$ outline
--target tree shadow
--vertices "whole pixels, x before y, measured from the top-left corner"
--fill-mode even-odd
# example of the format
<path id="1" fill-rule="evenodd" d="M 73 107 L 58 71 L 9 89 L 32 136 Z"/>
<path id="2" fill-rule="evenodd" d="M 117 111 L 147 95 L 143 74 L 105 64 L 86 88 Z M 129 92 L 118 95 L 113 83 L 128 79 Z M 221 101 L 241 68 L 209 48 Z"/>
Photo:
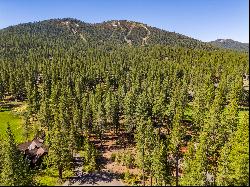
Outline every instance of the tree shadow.
<path id="1" fill-rule="evenodd" d="M 97 182 L 102 182 L 107 183 L 112 182 L 114 180 L 118 180 L 122 177 L 118 174 L 107 171 L 98 171 L 100 172 L 90 173 L 84 173 L 80 175 L 75 177 L 71 177 L 69 181 L 71 185 L 72 184 L 78 182 L 82 185 L 83 184 L 91 184 L 93 185 L 99 183 Z"/>
<path id="2" fill-rule="evenodd" d="M 240 106 L 239 111 L 249 111 L 249 106 L 243 106 L 245 107 L 241 107 Z"/>
<path id="3" fill-rule="evenodd" d="M 21 104 L 14 103 L 10 103 L 0 102 L 0 105 L 2 109 L 0 110 L 3 111 L 9 111 L 14 108 L 17 107 L 21 106 Z"/>

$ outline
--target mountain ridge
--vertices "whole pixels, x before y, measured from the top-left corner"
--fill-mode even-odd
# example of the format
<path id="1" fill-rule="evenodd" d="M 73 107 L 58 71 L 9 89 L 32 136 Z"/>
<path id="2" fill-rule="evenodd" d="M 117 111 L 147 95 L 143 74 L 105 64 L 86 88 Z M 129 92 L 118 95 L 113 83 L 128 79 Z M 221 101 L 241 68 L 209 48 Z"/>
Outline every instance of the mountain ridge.
<path id="1" fill-rule="evenodd" d="M 79 20 L 72 18 L 63 18 L 61 19 L 52 19 L 35 22 L 31 23 L 31 22 L 8 27 L 0 30 L 0 34 L 8 35 L 14 35 L 18 36 L 25 33 L 29 37 L 34 37 L 41 36 L 45 39 L 49 38 L 64 37 L 72 39 L 75 37 L 76 40 L 82 39 L 84 42 L 91 43 L 99 44 L 103 43 L 124 44 L 139 46 L 160 44 L 158 45 L 166 45 L 176 47 L 181 47 L 193 49 L 193 48 L 204 49 L 213 49 L 215 48 L 211 45 L 201 41 L 178 33 L 168 31 L 154 27 L 149 26 L 146 24 L 138 22 L 126 20 L 114 20 L 106 21 L 99 23 L 89 23 Z"/>
<path id="2" fill-rule="evenodd" d="M 249 51 L 249 43 L 244 43 L 230 39 L 218 39 L 213 41 L 207 42 L 210 43 L 212 45 L 222 48 L 234 50 L 241 51 Z"/>
<path id="3" fill-rule="evenodd" d="M 218 39 L 214 41 L 206 42 L 178 33 L 172 32 L 135 21 L 127 20 L 110 20 L 97 23 L 89 23 L 73 18 L 57 18 L 55 19 L 51 19 L 33 22 L 23 23 L 17 25 L 13 25 L 2 29 L 0 29 L 0 34 L 6 32 L 10 32 L 10 34 L 26 33 L 28 38 L 30 36 L 34 37 L 40 35 L 43 37 L 54 38 L 59 37 L 63 38 L 63 35 L 67 40 L 73 38 L 77 40 L 81 40 L 86 43 L 94 43 L 99 44 L 104 43 L 136 45 L 139 46 L 160 44 L 161 45 L 167 45 L 175 47 L 206 49 L 228 49 L 242 51 L 248 51 L 249 48 L 247 43 L 238 42 L 231 39 Z"/>

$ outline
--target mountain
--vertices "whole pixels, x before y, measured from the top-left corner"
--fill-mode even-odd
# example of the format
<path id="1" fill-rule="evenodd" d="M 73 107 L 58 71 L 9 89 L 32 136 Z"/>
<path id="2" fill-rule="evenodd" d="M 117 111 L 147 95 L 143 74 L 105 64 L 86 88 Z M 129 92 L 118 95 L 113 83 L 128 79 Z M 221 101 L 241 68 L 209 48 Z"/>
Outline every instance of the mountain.
<path id="1" fill-rule="evenodd" d="M 21 24 L 13 26 L 8 27 L 4 29 L 0 30 L 0 43 L 8 42 L 10 38 L 14 38 L 21 41 L 23 37 L 28 38 L 34 42 L 44 40 L 58 40 L 56 39 L 64 40 L 67 42 L 77 41 L 81 41 L 84 43 L 93 44 L 97 45 L 110 43 L 111 44 L 125 44 L 137 46 L 152 45 L 160 44 L 178 47 L 205 49 L 213 49 L 212 45 L 175 32 L 171 32 L 149 26 L 145 24 L 137 22 L 124 20 L 114 20 L 98 23 L 93 24 L 84 22 L 76 19 L 68 18 L 62 19 L 52 19 L 38 22 Z M 1 41 L 1 39 L 6 41 Z"/>
<path id="2" fill-rule="evenodd" d="M 217 40 L 209 42 L 208 43 L 217 47 L 228 49 L 236 50 L 241 51 L 249 51 L 249 44 L 247 43 L 243 43 L 236 41 L 235 41 L 231 39 L 217 39 Z"/>

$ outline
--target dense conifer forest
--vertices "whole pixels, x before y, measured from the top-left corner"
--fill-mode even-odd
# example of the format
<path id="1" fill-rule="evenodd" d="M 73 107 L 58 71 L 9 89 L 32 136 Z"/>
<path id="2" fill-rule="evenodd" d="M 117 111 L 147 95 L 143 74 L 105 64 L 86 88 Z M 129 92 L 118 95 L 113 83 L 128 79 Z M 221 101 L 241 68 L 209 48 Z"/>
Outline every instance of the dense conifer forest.
<path id="1" fill-rule="evenodd" d="M 79 151 L 83 152 L 84 164 L 83 171 L 90 173 L 101 169 L 101 159 L 105 149 L 105 139 L 107 135 L 120 138 L 116 143 L 125 151 L 129 148 L 134 151 L 123 154 L 111 154 L 111 160 L 122 163 L 128 168 L 137 168 L 141 174 L 132 178 L 132 174 L 124 173 L 129 184 L 150 185 L 202 185 L 225 186 L 249 185 L 249 135 L 248 106 L 249 90 L 245 87 L 249 73 L 249 53 L 220 49 L 194 39 L 175 33 L 165 31 L 134 22 L 122 21 L 110 21 L 99 24 L 90 24 L 72 19 L 56 19 L 40 22 L 23 24 L 0 30 L 0 107 L 9 98 L 28 105 L 23 115 L 24 121 L 23 127 L 26 141 L 43 134 L 45 138 L 44 144 L 48 147 L 48 154 L 43 161 L 41 169 L 52 168 L 62 180 L 66 171 L 72 170 L 74 155 Z M 5 135 L 1 135 L 0 154 L 0 185 L 37 185 L 35 178 L 37 169 L 31 169 L 19 151 L 9 124 Z"/>

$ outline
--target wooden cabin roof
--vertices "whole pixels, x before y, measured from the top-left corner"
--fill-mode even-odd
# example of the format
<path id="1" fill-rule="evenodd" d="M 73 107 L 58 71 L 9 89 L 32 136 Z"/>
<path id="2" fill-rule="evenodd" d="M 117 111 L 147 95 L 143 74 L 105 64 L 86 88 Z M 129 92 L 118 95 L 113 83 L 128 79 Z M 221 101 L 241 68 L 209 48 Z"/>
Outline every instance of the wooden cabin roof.
<path id="1" fill-rule="evenodd" d="M 41 139 L 35 139 L 32 141 L 30 141 L 20 144 L 17 146 L 20 151 L 25 152 L 27 150 L 29 151 L 27 152 L 31 155 L 37 154 L 38 149 L 40 154 L 42 153 L 42 154 L 46 152 L 48 152 L 48 150 L 43 144 L 43 140 Z"/>
<path id="2" fill-rule="evenodd" d="M 32 142 L 33 141 L 30 141 L 20 144 L 17 146 L 19 150 L 23 152 L 27 149 L 28 149 L 28 147 Z"/>

